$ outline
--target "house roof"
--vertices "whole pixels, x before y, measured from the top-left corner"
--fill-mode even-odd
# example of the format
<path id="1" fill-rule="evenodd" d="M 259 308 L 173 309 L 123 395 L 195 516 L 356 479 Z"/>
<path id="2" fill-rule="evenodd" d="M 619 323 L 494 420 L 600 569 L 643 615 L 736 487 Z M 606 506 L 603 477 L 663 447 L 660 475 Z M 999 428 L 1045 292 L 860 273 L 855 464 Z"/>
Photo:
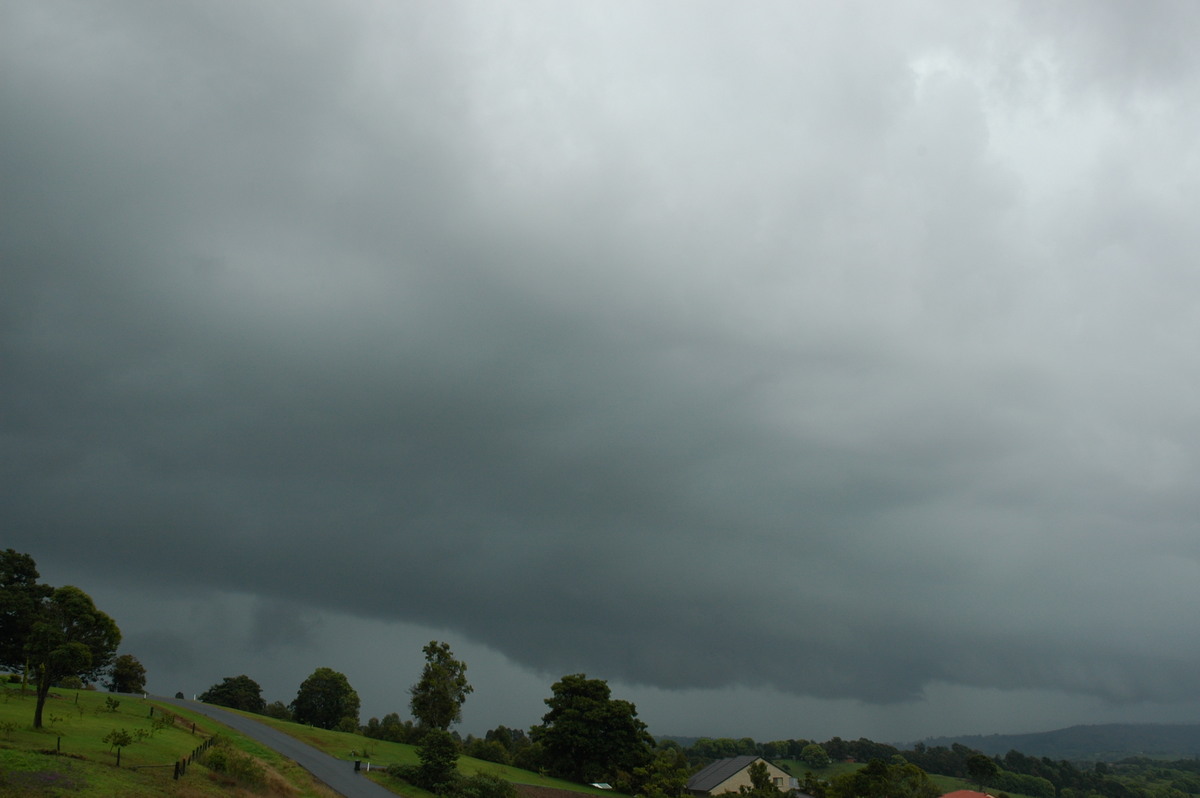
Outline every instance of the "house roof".
<path id="1" fill-rule="evenodd" d="M 743 755 L 719 760 L 709 765 L 692 776 L 687 783 L 686 789 L 690 791 L 697 791 L 708 792 L 715 788 L 728 779 L 760 758 L 755 755 Z"/>
<path id="2" fill-rule="evenodd" d="M 994 798 L 990 794 L 968 790 L 957 790 L 942 795 L 940 798 Z"/>

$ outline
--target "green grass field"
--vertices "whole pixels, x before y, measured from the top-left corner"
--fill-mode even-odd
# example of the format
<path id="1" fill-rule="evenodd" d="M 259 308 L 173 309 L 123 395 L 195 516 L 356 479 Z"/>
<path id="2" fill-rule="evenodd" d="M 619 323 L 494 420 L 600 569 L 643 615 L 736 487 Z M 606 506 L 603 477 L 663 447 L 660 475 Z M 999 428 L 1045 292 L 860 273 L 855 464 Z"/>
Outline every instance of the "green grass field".
<path id="1" fill-rule="evenodd" d="M 771 760 L 777 765 L 785 767 L 791 774 L 802 782 L 806 773 L 811 772 L 816 778 L 827 781 L 843 773 L 852 772 L 862 767 L 864 763 L 845 762 L 837 761 L 824 768 L 815 768 L 808 764 L 799 760 L 785 759 Z"/>
<path id="2" fill-rule="evenodd" d="M 302 798 L 328 798 L 333 793 L 314 782 L 310 775 L 290 761 L 197 714 L 167 708 L 176 720 L 164 723 L 164 708 L 146 700 L 89 691 L 54 690 L 45 707 L 42 730 L 33 730 L 35 699 L 32 690 L 22 694 L 15 685 L 0 685 L 0 798 L 38 798 L 56 796 L 149 798 L 153 796 L 177 796 L 181 798 L 206 798 L 210 796 L 274 796 Z M 263 780 L 250 790 L 196 762 L 178 782 L 173 778 L 175 762 L 188 756 L 204 741 L 218 732 L 234 747 L 259 759 Z M 135 741 L 120 751 L 120 765 L 118 769 L 116 751 L 102 739 L 116 728 L 128 731 Z M 113 712 L 105 703 L 110 696 L 120 702 Z"/>

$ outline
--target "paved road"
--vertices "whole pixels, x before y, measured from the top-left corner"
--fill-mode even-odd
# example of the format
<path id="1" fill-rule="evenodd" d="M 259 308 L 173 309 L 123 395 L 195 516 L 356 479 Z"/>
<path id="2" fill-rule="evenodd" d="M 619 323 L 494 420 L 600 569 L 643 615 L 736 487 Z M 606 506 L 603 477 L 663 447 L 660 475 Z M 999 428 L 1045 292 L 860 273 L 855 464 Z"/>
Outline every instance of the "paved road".
<path id="1" fill-rule="evenodd" d="M 353 763 L 337 759 L 315 748 L 269 726 L 213 705 L 199 702 L 154 696 L 154 700 L 176 705 L 203 714 L 228 726 L 243 734 L 256 740 L 298 763 L 326 785 L 346 798 L 396 798 L 396 794 L 385 789 L 354 770 Z"/>

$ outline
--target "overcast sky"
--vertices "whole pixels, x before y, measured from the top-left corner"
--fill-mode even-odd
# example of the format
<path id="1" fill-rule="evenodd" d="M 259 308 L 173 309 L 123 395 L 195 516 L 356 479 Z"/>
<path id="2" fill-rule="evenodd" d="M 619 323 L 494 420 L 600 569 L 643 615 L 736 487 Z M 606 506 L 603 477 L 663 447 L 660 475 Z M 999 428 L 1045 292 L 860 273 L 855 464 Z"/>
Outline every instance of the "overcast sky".
<path id="1" fill-rule="evenodd" d="M 1200 601 L 1199 232 L 1200 5 L 1184 2 L 470 2 L 10 2 L 0 11 L 0 545 L 32 554 L 50 584 L 79 584 L 119 623 L 154 692 L 193 694 L 243 672 L 285 703 L 317 666 L 344 671 L 363 697 L 363 718 L 406 709 L 426 641 L 445 639 L 470 667 L 463 733 L 538 722 L 553 681 L 575 671 L 608 680 L 658 734 L 904 741 L 937 734 L 1040 731 L 1084 722 L 1193 720 L 1200 709 L 1200 641 L 1191 618 Z"/>

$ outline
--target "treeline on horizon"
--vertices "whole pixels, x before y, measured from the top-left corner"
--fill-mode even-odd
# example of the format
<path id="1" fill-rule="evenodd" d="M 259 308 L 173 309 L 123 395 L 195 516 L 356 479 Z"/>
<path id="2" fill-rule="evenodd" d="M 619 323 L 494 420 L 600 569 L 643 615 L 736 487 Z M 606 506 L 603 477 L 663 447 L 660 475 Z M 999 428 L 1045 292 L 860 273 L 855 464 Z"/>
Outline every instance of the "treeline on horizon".
<path id="1" fill-rule="evenodd" d="M 868 762 L 873 761 L 903 761 L 918 767 L 927 773 L 964 779 L 993 794 L 1011 793 L 1041 798 L 1181 798 L 1200 794 L 1200 759 L 1165 760 L 1138 756 L 1125 757 L 1115 762 L 1076 762 L 1027 755 L 1013 749 L 1002 755 L 988 756 L 977 749 L 958 743 L 947 746 L 918 743 L 906 749 L 864 738 L 845 740 L 836 736 L 823 742 L 795 739 L 758 743 L 751 738 L 663 738 L 681 748 L 693 763 L 701 764 L 737 755 L 756 755 L 772 761 L 784 760 L 804 763 L 804 751 L 816 744 L 834 761 Z"/>

